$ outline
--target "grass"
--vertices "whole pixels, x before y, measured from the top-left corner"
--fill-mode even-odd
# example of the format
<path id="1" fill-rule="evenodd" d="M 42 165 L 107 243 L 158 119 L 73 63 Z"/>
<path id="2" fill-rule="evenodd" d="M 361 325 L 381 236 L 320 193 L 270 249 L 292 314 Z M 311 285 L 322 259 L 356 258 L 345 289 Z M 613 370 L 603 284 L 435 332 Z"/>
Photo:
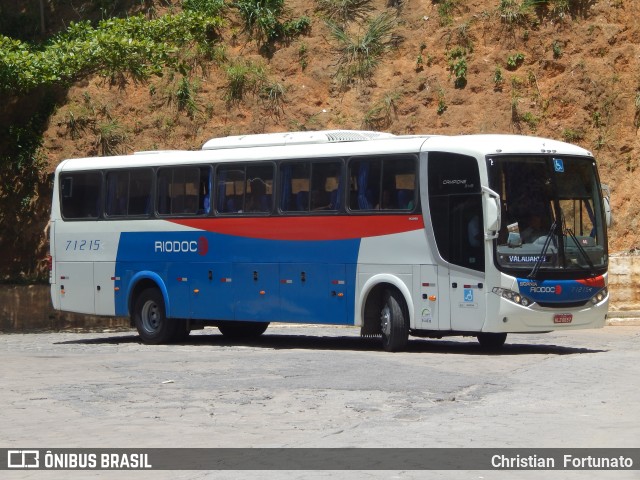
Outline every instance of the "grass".
<path id="1" fill-rule="evenodd" d="M 370 78 L 378 65 L 383 54 L 393 47 L 393 32 L 397 24 L 396 16 L 388 12 L 384 12 L 379 15 L 367 21 L 364 31 L 361 36 L 351 36 L 343 26 L 331 21 L 326 21 L 332 36 L 337 45 L 336 50 L 339 56 L 336 75 L 342 89 L 354 82 L 366 81 Z"/>

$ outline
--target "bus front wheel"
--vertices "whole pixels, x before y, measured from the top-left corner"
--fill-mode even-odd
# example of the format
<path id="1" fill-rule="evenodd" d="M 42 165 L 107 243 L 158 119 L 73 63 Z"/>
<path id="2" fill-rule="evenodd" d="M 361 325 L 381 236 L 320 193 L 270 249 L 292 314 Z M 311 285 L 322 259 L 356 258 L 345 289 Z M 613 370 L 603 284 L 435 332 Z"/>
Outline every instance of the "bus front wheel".
<path id="1" fill-rule="evenodd" d="M 409 329 L 408 320 L 408 314 L 403 297 L 396 290 L 387 290 L 384 294 L 382 308 L 380 313 L 380 317 L 382 338 L 382 346 L 385 351 L 396 352 L 404 349 L 408 342 Z"/>
<path id="2" fill-rule="evenodd" d="M 179 322 L 169 320 L 166 316 L 164 300 L 162 294 L 156 289 L 150 288 L 143 291 L 136 300 L 133 313 L 134 317 L 134 322 L 140 337 L 145 344 L 160 344 L 169 342 L 174 338 Z"/>
<path id="3" fill-rule="evenodd" d="M 501 348 L 504 344 L 507 337 L 507 333 L 488 333 L 480 333 L 477 335 L 477 339 L 481 346 L 486 349 L 497 349 Z"/>

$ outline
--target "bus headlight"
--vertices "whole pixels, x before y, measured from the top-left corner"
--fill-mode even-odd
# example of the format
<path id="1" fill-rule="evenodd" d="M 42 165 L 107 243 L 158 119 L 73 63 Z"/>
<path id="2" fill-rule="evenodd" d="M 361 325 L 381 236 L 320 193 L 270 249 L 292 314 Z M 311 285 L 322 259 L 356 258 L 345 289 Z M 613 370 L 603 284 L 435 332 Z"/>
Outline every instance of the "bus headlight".
<path id="1" fill-rule="evenodd" d="M 608 292 L 607 288 L 604 288 L 591 298 L 592 303 L 595 305 L 600 303 L 607 297 L 608 293 Z"/>
<path id="2" fill-rule="evenodd" d="M 508 289 L 498 287 L 494 287 L 492 290 L 493 293 L 498 295 L 508 300 L 523 306 L 526 307 L 530 306 L 534 302 L 521 294 Z"/>

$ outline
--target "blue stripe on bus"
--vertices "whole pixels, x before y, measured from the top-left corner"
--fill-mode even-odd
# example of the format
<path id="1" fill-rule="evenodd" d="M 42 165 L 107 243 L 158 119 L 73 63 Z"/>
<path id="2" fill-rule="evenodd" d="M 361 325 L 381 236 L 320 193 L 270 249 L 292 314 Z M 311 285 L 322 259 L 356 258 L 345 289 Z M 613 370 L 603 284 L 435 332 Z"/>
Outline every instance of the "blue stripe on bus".
<path id="1" fill-rule="evenodd" d="M 184 231 L 180 232 L 126 232 L 121 234 L 116 261 L 115 275 L 121 279 L 120 291 L 116 293 L 115 305 L 116 315 L 128 315 L 128 300 L 138 272 L 149 272 L 162 279 L 168 300 L 167 315 L 178 318 L 228 319 L 345 324 L 354 324 L 354 297 L 356 278 L 356 266 L 361 239 L 321 241 L 292 241 L 270 240 L 233 236 L 203 231 Z"/>

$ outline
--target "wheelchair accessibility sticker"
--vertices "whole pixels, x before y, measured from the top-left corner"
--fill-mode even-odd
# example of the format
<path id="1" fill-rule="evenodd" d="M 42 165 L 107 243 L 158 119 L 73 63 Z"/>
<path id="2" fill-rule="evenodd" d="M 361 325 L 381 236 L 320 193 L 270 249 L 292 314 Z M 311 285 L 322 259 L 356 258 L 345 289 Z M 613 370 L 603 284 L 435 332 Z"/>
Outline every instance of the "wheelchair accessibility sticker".
<path id="1" fill-rule="evenodd" d="M 462 308 L 477 308 L 478 304 L 474 302 L 474 290 L 471 288 L 464 288 L 463 291 L 463 301 L 458 305 Z"/>
<path id="2" fill-rule="evenodd" d="M 561 159 L 554 158 L 553 161 L 554 166 L 554 170 L 559 173 L 564 173 L 564 167 L 563 160 Z"/>

